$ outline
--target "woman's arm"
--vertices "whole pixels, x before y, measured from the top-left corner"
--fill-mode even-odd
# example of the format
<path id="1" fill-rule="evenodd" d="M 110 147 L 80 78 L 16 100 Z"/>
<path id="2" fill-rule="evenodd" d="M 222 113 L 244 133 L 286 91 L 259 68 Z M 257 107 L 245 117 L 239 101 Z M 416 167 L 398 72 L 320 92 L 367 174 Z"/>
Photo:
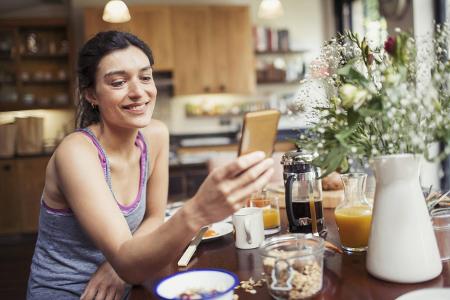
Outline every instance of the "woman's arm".
<path id="1" fill-rule="evenodd" d="M 263 160 L 263 153 L 255 153 L 240 157 L 230 164 L 215 170 L 205 181 L 194 198 L 188 202 L 168 221 L 149 233 L 133 237 L 124 218 L 112 196 L 105 181 L 100 167 L 92 168 L 99 165 L 97 152 L 89 142 L 80 135 L 72 135 L 60 144 L 55 154 L 55 161 L 59 181 L 66 198 L 82 227 L 105 256 L 119 275 L 126 281 L 132 283 L 140 283 L 148 276 L 148 272 L 159 269 L 175 259 L 195 234 L 201 227 L 210 223 L 224 219 L 240 206 L 246 196 L 262 187 L 269 179 L 272 173 L 271 168 L 273 163 L 272 159 Z"/>

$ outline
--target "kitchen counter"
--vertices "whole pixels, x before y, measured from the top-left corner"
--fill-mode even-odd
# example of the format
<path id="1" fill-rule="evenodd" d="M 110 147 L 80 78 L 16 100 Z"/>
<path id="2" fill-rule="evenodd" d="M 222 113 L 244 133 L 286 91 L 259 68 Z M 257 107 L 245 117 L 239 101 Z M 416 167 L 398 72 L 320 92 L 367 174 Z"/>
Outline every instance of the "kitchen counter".
<path id="1" fill-rule="evenodd" d="M 171 148 L 187 147 L 205 147 L 216 146 L 237 145 L 239 142 L 239 137 L 240 131 L 229 131 L 231 132 L 218 133 L 196 134 L 170 134 L 170 140 Z M 282 129 L 278 131 L 277 138 L 277 142 L 281 142 L 296 139 L 300 133 L 306 129 Z"/>

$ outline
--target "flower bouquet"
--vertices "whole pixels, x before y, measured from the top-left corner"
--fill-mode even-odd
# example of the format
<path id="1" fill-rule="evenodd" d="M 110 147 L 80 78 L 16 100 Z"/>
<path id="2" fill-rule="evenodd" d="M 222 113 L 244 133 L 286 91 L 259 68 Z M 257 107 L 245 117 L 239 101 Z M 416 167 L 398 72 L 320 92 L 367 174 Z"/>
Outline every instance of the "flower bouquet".
<path id="1" fill-rule="evenodd" d="M 396 36 L 388 38 L 383 47 L 370 47 L 368 41 L 351 32 L 338 36 L 325 44 L 320 57 L 311 67 L 311 76 L 300 87 L 297 106 L 302 107 L 312 122 L 311 127 L 297 139 L 297 146 L 318 153 L 313 163 L 322 168 L 324 176 L 337 169 L 344 173 L 354 160 L 366 163 L 370 159 L 377 179 L 366 266 L 371 274 L 384 280 L 405 283 L 426 281 L 440 275 L 442 268 L 439 253 L 419 179 L 420 159 L 422 155 L 431 161 L 450 155 L 450 128 L 448 124 L 450 113 L 450 63 L 447 56 L 446 43 L 449 29 L 438 27 L 434 37 L 417 41 L 411 34 L 398 30 Z M 441 142 L 443 151 L 433 157 L 430 151 L 430 145 Z"/>
<path id="2" fill-rule="evenodd" d="M 313 106 L 306 112 L 313 116 L 312 127 L 297 140 L 297 145 L 317 153 L 315 164 L 321 167 L 325 175 L 339 168 L 343 171 L 348 170 L 349 160 L 365 161 L 370 158 L 383 155 L 405 153 L 423 154 L 429 160 L 442 158 L 450 154 L 450 128 L 448 124 L 450 113 L 450 65 L 445 47 L 449 29 L 438 27 L 434 38 L 425 40 L 417 47 L 417 42 L 412 35 L 398 30 L 396 37 L 389 37 L 383 47 L 371 48 L 365 38 L 361 40 L 358 35 L 350 32 L 335 38 L 325 44 L 320 57 L 311 66 L 311 75 L 300 88 L 297 102 L 304 107 Z M 308 81 L 319 81 L 323 99 L 311 99 Z M 440 141 L 444 146 L 443 151 L 434 157 L 430 154 L 429 145 Z"/>

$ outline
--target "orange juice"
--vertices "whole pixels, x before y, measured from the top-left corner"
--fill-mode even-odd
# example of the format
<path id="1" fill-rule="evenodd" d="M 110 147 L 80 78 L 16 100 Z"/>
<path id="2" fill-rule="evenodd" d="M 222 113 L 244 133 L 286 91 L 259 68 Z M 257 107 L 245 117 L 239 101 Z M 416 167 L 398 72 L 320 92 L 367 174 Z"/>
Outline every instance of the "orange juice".
<path id="1" fill-rule="evenodd" d="M 274 208 L 264 208 L 263 211 L 263 217 L 264 229 L 268 229 L 275 228 L 279 226 L 280 226 L 280 219 L 279 210 L 278 210 Z"/>
<path id="2" fill-rule="evenodd" d="M 262 208 L 269 207 L 270 207 L 271 201 L 270 199 L 249 199 L 249 206 Z"/>
<path id="3" fill-rule="evenodd" d="M 372 214 L 370 207 L 364 206 L 355 206 L 351 207 L 347 207 L 341 208 L 335 211 L 335 219 L 337 224 L 342 246 L 345 248 L 363 248 L 367 247 L 370 230 Z"/>

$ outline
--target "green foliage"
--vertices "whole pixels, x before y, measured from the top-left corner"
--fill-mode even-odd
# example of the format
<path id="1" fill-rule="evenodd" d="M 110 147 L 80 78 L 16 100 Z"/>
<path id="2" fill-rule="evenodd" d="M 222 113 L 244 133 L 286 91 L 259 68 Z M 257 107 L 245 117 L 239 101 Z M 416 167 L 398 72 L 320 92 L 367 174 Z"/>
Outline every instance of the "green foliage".
<path id="1" fill-rule="evenodd" d="M 428 152 L 429 144 L 436 142 L 444 143 L 445 149 L 437 158 L 441 158 L 450 154 L 450 130 L 448 124 L 450 113 L 450 63 L 443 53 L 426 53 L 424 58 L 417 56 L 416 42 L 410 33 L 400 32 L 386 42 L 385 49 L 371 49 L 365 38 L 361 40 L 356 33 L 348 32 L 344 35 L 338 36 L 325 44 L 320 67 L 314 70 L 323 70 L 325 65 L 327 71 L 319 77 L 327 91 L 331 91 L 326 104 L 315 108 L 319 118 L 309 130 L 308 134 L 302 134 L 297 141 L 298 146 L 318 153 L 314 163 L 323 169 L 325 175 L 335 170 L 347 171 L 349 159 L 366 160 L 374 156 L 402 153 L 421 153 L 432 160 Z M 438 28 L 439 35 L 430 41 L 433 51 L 442 52 L 443 34 L 448 35 L 448 31 Z M 418 69 L 429 68 L 433 78 L 426 80 L 416 74 Z M 427 61 L 431 56 L 437 59 Z"/>

